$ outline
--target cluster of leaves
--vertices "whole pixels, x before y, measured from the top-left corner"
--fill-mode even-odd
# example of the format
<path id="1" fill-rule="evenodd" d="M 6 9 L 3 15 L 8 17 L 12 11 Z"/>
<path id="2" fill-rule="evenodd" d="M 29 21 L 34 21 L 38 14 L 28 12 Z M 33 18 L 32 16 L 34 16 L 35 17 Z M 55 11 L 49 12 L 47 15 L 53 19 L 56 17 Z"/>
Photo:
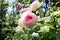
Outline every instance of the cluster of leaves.
<path id="1" fill-rule="evenodd" d="M 3 1 L 5 0 L 0 0 L 0 5 L 1 3 L 0 8 L 0 40 L 7 40 L 12 39 L 12 38 L 14 34 L 14 29 L 13 28 L 17 26 L 17 21 L 19 17 L 18 15 L 18 18 L 15 17 L 19 14 L 16 15 L 14 12 L 9 14 L 8 12 L 7 14 L 7 9 L 9 5 L 10 7 L 9 3 L 5 2 Z M 7 16 L 6 17 L 6 15 L 7 15 Z"/>

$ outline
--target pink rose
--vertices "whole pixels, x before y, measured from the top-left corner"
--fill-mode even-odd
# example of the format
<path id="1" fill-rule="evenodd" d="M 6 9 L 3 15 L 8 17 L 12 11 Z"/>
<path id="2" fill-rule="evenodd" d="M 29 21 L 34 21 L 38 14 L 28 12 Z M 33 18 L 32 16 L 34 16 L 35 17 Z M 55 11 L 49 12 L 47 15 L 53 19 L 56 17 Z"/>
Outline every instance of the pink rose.
<path id="1" fill-rule="evenodd" d="M 30 3 L 30 8 L 33 10 L 37 10 L 41 5 L 42 4 L 38 1 L 33 1 L 31 5 Z"/>
<path id="2" fill-rule="evenodd" d="M 19 21 L 19 25 L 26 28 L 30 28 L 34 26 L 35 23 L 36 25 L 37 21 L 37 16 L 33 13 L 29 11 L 27 11 L 22 14 L 24 15 L 22 15 L 20 20 Z"/>
<path id="3" fill-rule="evenodd" d="M 17 3 L 16 6 L 17 8 L 21 8 L 22 6 L 22 4 L 21 3 Z"/>
<path id="4" fill-rule="evenodd" d="M 33 12 L 32 11 L 30 8 L 24 8 L 20 10 L 19 13 L 22 14 L 27 11 Z"/>

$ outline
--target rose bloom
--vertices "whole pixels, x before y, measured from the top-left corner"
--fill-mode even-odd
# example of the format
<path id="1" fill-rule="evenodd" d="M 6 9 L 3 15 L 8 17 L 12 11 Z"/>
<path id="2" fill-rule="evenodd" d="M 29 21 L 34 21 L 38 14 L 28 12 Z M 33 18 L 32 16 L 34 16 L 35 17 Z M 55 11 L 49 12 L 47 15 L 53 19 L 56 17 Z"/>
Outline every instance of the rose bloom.
<path id="1" fill-rule="evenodd" d="M 33 1 L 31 5 L 30 3 L 30 8 L 33 10 L 37 10 L 41 5 L 39 1 L 34 1 L 34 3 Z"/>
<path id="2" fill-rule="evenodd" d="M 21 8 L 22 6 L 22 4 L 21 3 L 17 3 L 16 6 L 16 8 Z"/>
<path id="3" fill-rule="evenodd" d="M 35 23 L 36 25 L 37 21 L 37 16 L 33 13 L 29 11 L 26 11 L 26 13 L 25 11 L 19 20 L 19 25 L 25 28 L 30 28 L 34 26 Z"/>
<path id="4" fill-rule="evenodd" d="M 20 10 L 19 13 L 22 14 L 27 11 L 33 12 L 32 11 L 30 8 L 24 8 Z"/>

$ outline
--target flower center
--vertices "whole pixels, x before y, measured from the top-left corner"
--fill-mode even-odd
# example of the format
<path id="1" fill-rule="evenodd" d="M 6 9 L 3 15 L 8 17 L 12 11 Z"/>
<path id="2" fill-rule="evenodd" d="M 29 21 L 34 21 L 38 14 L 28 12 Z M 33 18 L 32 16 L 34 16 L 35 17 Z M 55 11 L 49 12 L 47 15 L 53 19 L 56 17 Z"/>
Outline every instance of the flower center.
<path id="1" fill-rule="evenodd" d="M 31 22 L 32 20 L 32 16 L 28 15 L 26 18 L 26 20 L 27 22 Z"/>

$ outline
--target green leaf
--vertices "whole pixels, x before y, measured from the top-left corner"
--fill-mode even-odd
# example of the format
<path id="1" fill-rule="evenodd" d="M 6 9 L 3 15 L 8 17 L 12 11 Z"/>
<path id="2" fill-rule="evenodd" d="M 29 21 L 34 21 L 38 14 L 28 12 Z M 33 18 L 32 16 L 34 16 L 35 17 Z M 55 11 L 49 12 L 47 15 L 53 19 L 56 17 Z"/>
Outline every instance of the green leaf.
<path id="1" fill-rule="evenodd" d="M 16 34 L 13 38 L 13 40 L 21 40 L 21 36 L 20 38 L 21 35 L 20 34 Z"/>
<path id="2" fill-rule="evenodd" d="M 57 19 L 58 25 L 60 25 L 60 18 Z"/>
<path id="3" fill-rule="evenodd" d="M 60 31 L 58 31 L 56 35 L 56 39 L 59 40 L 60 40 Z"/>
<path id="4" fill-rule="evenodd" d="M 53 39 L 54 38 L 55 40 L 56 35 L 56 31 L 51 29 L 49 33 L 49 39 Z"/>
<path id="5" fill-rule="evenodd" d="M 28 34 L 22 33 L 18 33 L 20 34 L 15 34 L 13 38 L 13 40 L 28 40 Z"/>

